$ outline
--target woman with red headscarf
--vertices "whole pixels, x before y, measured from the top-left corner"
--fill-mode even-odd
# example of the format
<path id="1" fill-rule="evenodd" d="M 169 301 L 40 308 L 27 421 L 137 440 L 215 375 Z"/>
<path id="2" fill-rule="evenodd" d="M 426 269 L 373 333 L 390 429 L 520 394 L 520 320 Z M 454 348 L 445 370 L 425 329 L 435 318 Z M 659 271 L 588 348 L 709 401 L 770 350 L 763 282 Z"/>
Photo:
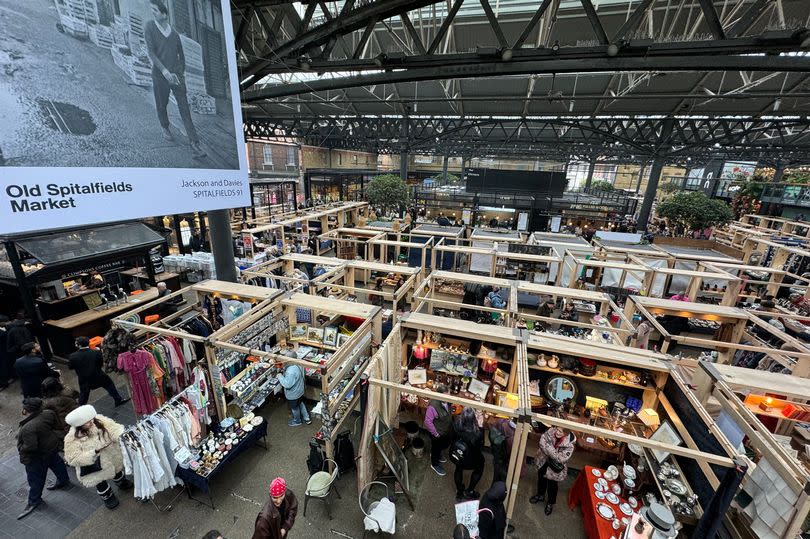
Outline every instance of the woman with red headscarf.
<path id="1" fill-rule="evenodd" d="M 269 489 L 270 499 L 265 503 L 256 519 L 253 539 L 286 539 L 290 530 L 293 526 L 297 515 L 298 505 L 297 498 L 291 490 L 287 489 L 286 482 L 283 478 L 278 477 L 272 481 Z"/>

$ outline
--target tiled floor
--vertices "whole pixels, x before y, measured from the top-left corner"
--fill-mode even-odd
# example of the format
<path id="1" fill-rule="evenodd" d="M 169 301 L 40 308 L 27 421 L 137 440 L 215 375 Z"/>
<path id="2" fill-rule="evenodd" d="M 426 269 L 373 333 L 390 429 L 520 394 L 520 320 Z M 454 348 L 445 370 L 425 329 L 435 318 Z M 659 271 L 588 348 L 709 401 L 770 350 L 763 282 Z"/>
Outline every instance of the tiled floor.
<path id="1" fill-rule="evenodd" d="M 17 451 L 7 450 L 0 461 L 0 538 L 64 538 L 102 506 L 102 502 L 93 489 L 87 489 L 78 482 L 73 469 L 68 467 L 69 474 L 75 486 L 68 491 L 44 491 L 43 496 L 44 504 L 22 520 L 16 520 L 17 515 L 24 509 L 27 501 L 28 489 L 24 466 L 19 462 Z M 124 424 L 131 424 L 135 418 L 133 409 L 129 404 L 115 409 L 113 399 L 102 389 L 94 391 L 91 395 L 91 402 L 100 413 Z M 3 395 L 13 403 L 16 400 L 18 385 L 14 384 Z M 119 391 L 123 395 L 127 390 L 125 386 L 118 386 Z M 4 426 L 12 421 L 4 417 Z M 11 435 L 12 441 L 16 435 L 16 428 Z M 53 480 L 53 475 L 49 472 L 48 481 Z"/>

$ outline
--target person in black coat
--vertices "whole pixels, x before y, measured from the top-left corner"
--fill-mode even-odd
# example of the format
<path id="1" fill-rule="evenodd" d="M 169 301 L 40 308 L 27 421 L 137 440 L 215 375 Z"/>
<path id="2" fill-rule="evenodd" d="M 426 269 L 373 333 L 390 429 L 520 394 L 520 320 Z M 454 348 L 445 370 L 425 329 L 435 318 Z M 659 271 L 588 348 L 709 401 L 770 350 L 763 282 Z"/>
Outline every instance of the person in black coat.
<path id="1" fill-rule="evenodd" d="M 13 367 L 13 363 L 16 358 L 11 356 L 7 351 L 7 338 L 8 334 L 7 327 L 9 324 L 9 318 L 4 315 L 0 315 L 0 390 L 7 388 L 13 379 L 17 379 Z"/>
<path id="2" fill-rule="evenodd" d="M 102 371 L 103 357 L 101 351 L 89 349 L 89 339 L 85 337 L 77 337 L 75 344 L 78 350 L 70 355 L 68 359 L 68 366 L 77 373 L 79 388 L 79 405 L 87 404 L 90 393 L 93 389 L 104 388 L 115 401 L 115 406 L 119 406 L 129 401 L 129 398 L 122 398 L 110 377 Z"/>
<path id="3" fill-rule="evenodd" d="M 482 498 L 479 507 L 479 521 L 478 523 L 480 539 L 503 539 L 507 526 L 507 518 L 504 503 L 506 496 L 506 486 L 504 482 L 500 481 L 494 483 Z"/>
<path id="4" fill-rule="evenodd" d="M 454 424 L 455 441 L 451 446 L 451 459 L 459 442 L 463 443 L 464 447 L 463 457 L 460 461 L 455 463 L 454 479 L 457 491 L 456 496 L 456 502 L 478 499 L 481 495 L 474 490 L 482 476 L 485 463 L 483 453 L 484 440 L 483 431 L 478 425 L 474 410 L 466 407 Z M 472 470 L 469 487 L 465 489 L 464 480 L 464 470 Z"/>
<path id="5" fill-rule="evenodd" d="M 58 454 L 60 447 L 60 438 L 59 421 L 54 411 L 43 409 L 43 401 L 38 398 L 26 398 L 23 402 L 23 414 L 26 418 L 21 421 L 17 438 L 17 445 L 20 461 L 25 467 L 29 489 L 28 502 L 22 513 L 16 517 L 19 521 L 36 509 L 42 502 L 42 492 L 45 485 L 48 469 L 56 475 L 56 482 L 47 486 L 47 490 L 69 489 L 71 485 L 65 463 Z"/>
<path id="6" fill-rule="evenodd" d="M 22 349 L 23 345 L 35 341 L 34 337 L 31 332 L 27 327 L 24 319 L 22 315 L 18 315 L 16 319 L 8 326 L 7 331 L 5 348 L 9 358 L 13 361 L 20 357 L 25 353 Z"/>
<path id="7" fill-rule="evenodd" d="M 16 360 L 14 367 L 20 381 L 23 397 L 41 397 L 41 384 L 46 378 L 53 377 L 59 377 L 59 372 L 50 368 L 41 355 L 41 351 L 39 345 L 33 342 L 25 343 L 21 348 L 21 351 L 24 355 Z"/>

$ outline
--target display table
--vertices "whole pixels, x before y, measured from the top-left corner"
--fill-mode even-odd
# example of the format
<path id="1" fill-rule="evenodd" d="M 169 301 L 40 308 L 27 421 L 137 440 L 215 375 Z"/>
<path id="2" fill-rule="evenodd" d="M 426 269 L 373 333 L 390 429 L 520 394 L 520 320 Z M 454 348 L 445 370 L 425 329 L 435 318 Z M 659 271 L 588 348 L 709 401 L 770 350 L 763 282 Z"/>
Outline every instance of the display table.
<path id="1" fill-rule="evenodd" d="M 191 488 L 193 487 L 207 494 L 211 508 L 214 509 L 214 506 L 210 490 L 210 486 L 211 480 L 223 470 L 227 464 L 233 461 L 241 454 L 249 448 L 254 446 L 258 442 L 260 438 L 264 440 L 263 445 L 264 449 L 267 450 L 266 438 L 267 432 L 267 421 L 265 420 L 248 433 L 220 462 L 207 476 L 202 476 L 190 468 L 182 468 L 178 466 L 175 472 L 175 476 L 183 480 L 186 486 L 189 499 L 194 499 L 202 503 L 206 503 L 191 496 Z"/>
<path id="2" fill-rule="evenodd" d="M 586 536 L 590 539 L 608 539 L 621 536 L 624 530 L 623 526 L 616 530 L 612 527 L 612 521 L 601 517 L 597 512 L 597 504 L 602 503 L 611 507 L 619 519 L 625 516 L 620 510 L 618 504 L 612 504 L 606 500 L 599 500 L 595 495 L 594 484 L 598 479 L 592 472 L 595 468 L 604 474 L 605 470 L 601 470 L 590 466 L 586 466 L 574 482 L 568 496 L 568 506 L 572 511 L 577 505 L 581 506 Z M 619 497 L 619 504 L 627 501 Z M 609 482 L 610 487 L 615 482 Z M 639 509 L 642 504 L 639 500 Z M 629 521 L 632 517 L 627 517 Z"/>

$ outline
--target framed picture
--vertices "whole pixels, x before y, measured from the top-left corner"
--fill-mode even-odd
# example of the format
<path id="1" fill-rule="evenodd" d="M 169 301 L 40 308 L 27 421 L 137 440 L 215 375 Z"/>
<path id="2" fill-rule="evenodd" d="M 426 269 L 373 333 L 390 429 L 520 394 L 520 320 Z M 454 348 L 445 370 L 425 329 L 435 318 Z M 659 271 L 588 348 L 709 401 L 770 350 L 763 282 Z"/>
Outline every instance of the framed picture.
<path id="1" fill-rule="evenodd" d="M 423 368 L 419 368 L 415 369 L 408 369 L 408 382 L 412 385 L 421 385 L 427 383 L 427 370 Z"/>
<path id="2" fill-rule="evenodd" d="M 306 340 L 309 327 L 308 324 L 297 324 L 290 326 L 289 331 L 290 337 L 290 341 L 299 341 Z"/>
<path id="3" fill-rule="evenodd" d="M 324 334 L 324 329 L 315 327 L 309 327 L 306 334 L 306 340 L 312 342 L 316 342 L 320 343 L 323 342 Z"/>
<path id="4" fill-rule="evenodd" d="M 498 368 L 493 375 L 493 382 L 501 386 L 506 387 L 508 384 L 509 377 L 509 373 L 506 372 Z"/>
<path id="5" fill-rule="evenodd" d="M 664 421 L 654 433 L 649 438 L 649 439 L 673 445 L 680 446 L 683 442 L 673 427 L 668 421 Z M 662 463 L 670 454 L 669 452 L 658 450 L 651 450 L 658 463 Z"/>
<path id="6" fill-rule="evenodd" d="M 323 335 L 323 343 L 324 345 L 336 347 L 337 345 L 338 332 L 338 328 L 333 326 L 329 326 L 324 328 Z"/>
<path id="7" fill-rule="evenodd" d="M 340 333 L 337 336 L 337 342 L 336 346 L 339 348 L 343 346 L 350 338 L 351 336 L 346 334 Z"/>
<path id="8" fill-rule="evenodd" d="M 491 386 L 474 378 L 471 379 L 468 387 L 468 391 L 473 394 L 477 397 L 482 401 L 486 400 L 486 397 L 490 387 Z"/>

